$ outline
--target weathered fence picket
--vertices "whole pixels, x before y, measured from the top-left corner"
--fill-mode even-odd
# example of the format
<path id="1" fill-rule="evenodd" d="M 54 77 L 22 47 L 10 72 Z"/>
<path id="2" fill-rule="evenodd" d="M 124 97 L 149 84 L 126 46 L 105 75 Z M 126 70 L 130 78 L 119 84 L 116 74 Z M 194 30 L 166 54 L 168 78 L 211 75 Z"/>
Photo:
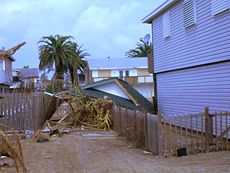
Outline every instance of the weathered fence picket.
<path id="1" fill-rule="evenodd" d="M 1 122 L 0 130 L 6 131 L 9 130 L 13 129 L 18 130 L 36 130 L 41 127 L 44 122 L 51 116 L 56 109 L 56 98 L 42 93 L 13 93 L 9 94 L 3 94 L 1 95 L 0 104 L 0 124 Z"/>
<path id="2" fill-rule="evenodd" d="M 122 135 L 127 136 L 128 139 L 132 141 L 135 145 L 145 147 L 145 149 L 150 151 L 155 154 L 163 154 L 165 153 L 176 154 L 178 149 L 186 148 L 187 153 L 210 152 L 208 151 L 228 150 L 230 149 L 229 144 L 230 137 L 229 133 L 230 129 L 230 114 L 226 112 L 209 112 L 209 108 L 205 108 L 203 113 L 188 115 L 173 116 L 153 115 L 147 114 L 143 112 L 139 112 L 134 110 L 129 110 L 114 105 L 113 110 L 113 129 Z"/>
<path id="3" fill-rule="evenodd" d="M 123 135 L 133 142 L 134 145 L 144 148 L 156 154 L 160 153 L 159 152 L 158 135 L 159 135 L 158 126 L 158 118 L 157 116 L 134 110 L 130 110 L 114 105 L 113 110 L 113 130 L 117 132 L 121 135 Z"/>

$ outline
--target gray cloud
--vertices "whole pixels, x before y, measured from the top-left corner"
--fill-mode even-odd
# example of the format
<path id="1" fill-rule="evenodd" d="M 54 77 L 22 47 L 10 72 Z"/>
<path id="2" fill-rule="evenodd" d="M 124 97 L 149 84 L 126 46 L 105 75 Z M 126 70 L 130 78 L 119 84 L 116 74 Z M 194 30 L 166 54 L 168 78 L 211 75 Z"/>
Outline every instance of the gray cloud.
<path id="1" fill-rule="evenodd" d="M 84 44 L 84 48 L 92 55 L 92 58 L 103 58 L 108 56 L 113 57 L 123 57 L 125 52 L 134 47 L 136 42 L 145 34 L 151 32 L 150 26 L 141 23 L 141 19 L 150 12 L 158 5 L 162 3 L 164 0 L 155 1 L 151 0 L 140 1 L 136 0 L 118 0 L 113 2 L 106 0 L 67 0 L 63 1 L 51 0 L 6 0 L 0 2 L 0 14 L 1 18 L 0 29 L 0 47 L 4 46 L 7 48 L 13 46 L 21 41 L 25 41 L 28 43 L 15 54 L 16 61 L 14 64 L 15 67 L 21 67 L 28 64 L 32 67 L 37 67 L 38 65 L 37 43 L 42 36 L 59 34 L 66 35 L 72 35 L 79 44 Z"/>

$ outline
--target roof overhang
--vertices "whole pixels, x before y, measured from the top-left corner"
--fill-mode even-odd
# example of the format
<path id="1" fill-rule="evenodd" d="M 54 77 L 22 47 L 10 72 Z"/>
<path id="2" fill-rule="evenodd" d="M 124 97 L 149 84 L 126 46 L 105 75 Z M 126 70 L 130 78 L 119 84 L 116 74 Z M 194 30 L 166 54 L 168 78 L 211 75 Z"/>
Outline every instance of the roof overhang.
<path id="1" fill-rule="evenodd" d="M 109 68 L 89 68 L 89 70 L 125 70 L 140 69 L 146 69 L 149 67 L 145 66 L 142 66 L 138 67 L 121 67 L 117 68 L 119 67 Z"/>
<path id="2" fill-rule="evenodd" d="M 143 24 L 144 23 L 148 23 L 148 24 L 152 23 L 153 19 L 155 18 L 161 13 L 168 8 L 180 0 L 168 0 L 166 1 L 161 5 L 158 7 L 152 12 L 142 19 Z"/>

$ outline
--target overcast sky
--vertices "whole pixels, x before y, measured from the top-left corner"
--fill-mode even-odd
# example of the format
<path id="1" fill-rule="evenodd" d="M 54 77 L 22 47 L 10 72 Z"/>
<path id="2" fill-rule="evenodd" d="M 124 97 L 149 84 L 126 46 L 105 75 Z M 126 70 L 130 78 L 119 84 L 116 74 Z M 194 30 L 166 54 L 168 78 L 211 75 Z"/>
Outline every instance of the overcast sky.
<path id="1" fill-rule="evenodd" d="M 27 44 L 14 54 L 16 60 L 13 64 L 13 68 L 20 68 L 27 64 L 31 67 L 38 67 L 39 62 L 38 55 L 37 42 L 44 36 L 54 35 L 58 34 L 63 35 L 70 35 L 74 37 L 76 42 L 80 45 L 84 44 L 83 48 L 92 56 L 89 58 L 104 58 L 108 57 L 115 58 L 119 58 L 124 57 L 125 52 L 134 47 L 137 41 L 147 33 L 151 34 L 151 29 L 150 25 L 144 24 L 140 20 L 154 10 L 158 6 L 166 0 L 0 0 L 0 14 L 1 18 L 0 27 L 0 48 L 2 47 L 9 48 L 21 42 L 26 41 Z"/>

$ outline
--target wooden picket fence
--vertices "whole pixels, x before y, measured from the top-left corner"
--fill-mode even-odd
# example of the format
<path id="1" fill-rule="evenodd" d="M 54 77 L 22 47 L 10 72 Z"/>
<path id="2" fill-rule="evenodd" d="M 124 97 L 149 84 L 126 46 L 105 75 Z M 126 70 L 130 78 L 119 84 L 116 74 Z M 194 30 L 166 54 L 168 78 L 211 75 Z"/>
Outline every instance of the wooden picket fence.
<path id="1" fill-rule="evenodd" d="M 203 152 L 215 151 L 224 150 L 230 150 L 230 142 L 229 144 L 230 136 L 230 113 L 226 112 L 209 112 L 208 108 L 205 108 L 204 113 L 187 115 L 179 116 L 173 116 L 153 115 L 133 110 L 129 110 L 118 106 L 113 106 L 113 129 L 120 134 L 125 136 L 134 143 L 137 147 L 141 147 L 155 154 L 160 154 L 177 155 L 178 150 L 185 149 L 188 154 Z"/>
<path id="2" fill-rule="evenodd" d="M 141 112 L 136 111 L 127 109 L 128 108 L 119 107 L 114 105 L 113 110 L 113 130 L 117 132 L 121 135 L 125 136 L 130 140 L 138 147 L 143 147 L 145 144 L 145 128 L 144 124 L 145 118 L 145 114 L 144 114 Z"/>
<path id="3" fill-rule="evenodd" d="M 57 104 L 56 98 L 43 93 L 34 92 L 32 93 L 16 93 L 2 94 L 0 97 L 0 130 L 7 131 L 12 129 L 19 130 L 36 130 L 41 127 L 46 120 L 49 119 L 56 109 L 56 102 Z"/>
<path id="4" fill-rule="evenodd" d="M 117 132 L 121 135 L 126 136 L 134 145 L 138 147 L 143 148 L 152 152 L 155 154 L 159 154 L 159 143 L 158 138 L 159 134 L 158 121 L 158 116 L 134 110 L 130 110 L 126 108 L 121 107 L 114 105 L 113 108 L 113 130 Z"/>
<path id="5" fill-rule="evenodd" d="M 160 121 L 161 122 L 160 126 L 161 130 L 159 138 L 160 138 L 160 153 L 169 153 L 176 154 L 177 150 L 181 148 L 186 148 L 187 153 L 194 153 L 214 151 L 225 150 L 230 150 L 230 145 L 229 141 L 230 137 L 230 114 L 227 112 L 209 112 L 207 107 L 205 108 L 204 113 L 196 114 L 192 115 L 174 116 L 165 116 L 159 115 Z"/>

